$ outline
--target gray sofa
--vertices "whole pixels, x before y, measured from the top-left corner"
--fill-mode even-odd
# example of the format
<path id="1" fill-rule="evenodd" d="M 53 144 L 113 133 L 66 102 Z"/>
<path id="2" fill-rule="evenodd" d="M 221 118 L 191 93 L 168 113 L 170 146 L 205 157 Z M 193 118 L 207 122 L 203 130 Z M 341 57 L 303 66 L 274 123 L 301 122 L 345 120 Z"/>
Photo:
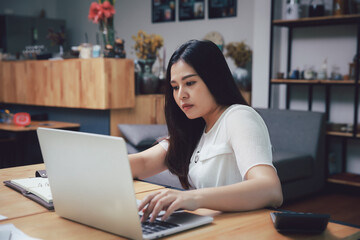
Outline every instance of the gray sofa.
<path id="1" fill-rule="evenodd" d="M 256 109 L 264 120 L 268 128 L 273 148 L 273 163 L 277 170 L 282 186 L 285 201 L 293 199 L 319 191 L 324 186 L 326 167 L 324 155 L 324 143 L 325 131 L 324 114 L 316 112 L 288 110 L 268 109 Z M 127 141 L 129 154 L 148 148 L 160 138 L 167 135 L 166 125 L 139 125 L 119 124 L 118 126 L 120 131 Z M 163 172 L 144 180 L 176 188 L 181 188 L 178 178 L 167 171 Z"/>

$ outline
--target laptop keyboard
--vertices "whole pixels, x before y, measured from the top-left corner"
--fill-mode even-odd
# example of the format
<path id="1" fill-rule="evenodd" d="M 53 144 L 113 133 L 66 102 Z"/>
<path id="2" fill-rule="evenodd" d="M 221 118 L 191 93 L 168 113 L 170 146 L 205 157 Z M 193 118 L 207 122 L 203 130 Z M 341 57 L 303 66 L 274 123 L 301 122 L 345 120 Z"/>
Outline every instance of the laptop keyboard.
<path id="1" fill-rule="evenodd" d="M 171 223 L 163 221 L 155 220 L 154 222 L 150 222 L 147 220 L 146 222 L 142 222 L 142 228 L 143 234 L 150 234 L 156 232 L 158 232 L 169 229 L 179 226 L 178 224 Z"/>

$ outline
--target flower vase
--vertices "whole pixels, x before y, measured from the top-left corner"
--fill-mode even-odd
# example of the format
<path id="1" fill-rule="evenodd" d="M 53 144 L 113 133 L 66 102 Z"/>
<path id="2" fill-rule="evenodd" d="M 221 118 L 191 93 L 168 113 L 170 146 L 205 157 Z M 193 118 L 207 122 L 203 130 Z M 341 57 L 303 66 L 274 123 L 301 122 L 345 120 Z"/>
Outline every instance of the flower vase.
<path id="1" fill-rule="evenodd" d="M 251 80 L 247 69 L 246 68 L 238 67 L 233 71 L 233 77 L 238 87 L 244 90 L 248 90 L 251 86 Z"/>
<path id="2" fill-rule="evenodd" d="M 114 57 L 114 49 L 115 39 L 114 34 L 115 36 L 114 30 L 112 26 L 106 26 L 106 25 L 102 27 L 103 45 L 104 51 L 103 49 L 104 57 L 110 57 L 108 58 Z"/>
<path id="3" fill-rule="evenodd" d="M 156 59 L 140 59 L 139 58 L 138 63 L 141 69 L 139 76 L 140 93 L 143 94 L 152 94 L 156 93 L 158 88 L 159 82 L 159 80 L 157 76 L 153 74 L 152 69 L 152 67 Z"/>

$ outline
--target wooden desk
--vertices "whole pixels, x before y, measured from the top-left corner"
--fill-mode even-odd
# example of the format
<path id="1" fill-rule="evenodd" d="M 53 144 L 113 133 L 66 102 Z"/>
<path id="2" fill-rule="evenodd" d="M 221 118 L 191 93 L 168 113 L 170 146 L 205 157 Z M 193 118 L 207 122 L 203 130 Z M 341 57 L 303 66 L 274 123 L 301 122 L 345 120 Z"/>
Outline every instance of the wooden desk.
<path id="1" fill-rule="evenodd" d="M 0 123 L 0 130 L 14 132 L 21 132 L 34 131 L 39 127 L 49 128 L 64 129 L 78 129 L 80 128 L 80 124 L 76 123 L 63 122 L 53 121 L 31 121 L 31 124 L 27 126 L 18 126 L 14 124 L 10 124 Z"/>
<path id="2" fill-rule="evenodd" d="M 32 121 L 30 125 L 26 126 L 18 126 L 14 124 L 10 124 L 0 123 L 0 132 L 2 141 L 2 145 L 0 145 L 0 168 L 11 167 L 39 163 L 43 162 L 39 144 L 35 130 L 39 127 L 62 129 L 73 130 L 79 130 L 81 124 L 75 123 L 52 121 Z"/>
<path id="3" fill-rule="evenodd" d="M 49 212 L 46 208 L 27 198 L 14 190 L 7 187 L 3 184 L 3 181 L 14 179 L 26 178 L 31 177 L 35 177 L 36 170 L 40 170 L 45 169 L 45 164 L 34 164 L 25 166 L 2 169 L 0 169 L 0 215 L 6 216 L 10 219 L 27 216 L 40 213 L 45 213 Z M 145 193 L 149 191 L 157 190 L 165 188 L 161 186 L 140 181 L 134 181 L 134 187 L 136 193 Z"/>
<path id="4" fill-rule="evenodd" d="M 263 209 L 255 211 L 232 213 L 222 213 L 215 211 L 204 209 L 198 209 L 196 213 L 204 215 L 210 215 L 214 217 L 214 222 L 206 226 L 191 230 L 168 237 L 167 239 L 250 239 L 345 239 L 356 239 L 360 238 L 360 229 L 346 226 L 341 224 L 329 223 L 328 227 L 323 233 L 318 235 L 292 234 L 283 235 L 278 233 L 273 226 L 270 216 L 271 210 Z M 43 211 L 29 215 L 0 221 L 0 224 L 12 223 L 18 228 L 30 236 L 45 239 L 106 239 L 124 239 L 121 237 L 77 223 L 57 216 L 55 212 L 47 211 Z M 27 176 L 32 171 L 38 169 L 39 165 L 33 165 L 33 168 L 29 167 L 13 168 L 0 170 L 0 176 L 7 171 L 7 176 L 20 176 L 23 172 Z M 154 186 L 147 183 L 141 182 L 142 187 L 150 187 L 142 192 L 139 192 L 136 188 L 136 198 L 141 199 L 151 191 L 155 191 Z M 0 194 L 0 200 L 11 196 Z M 4 208 L 2 203 L 0 203 L 0 215 Z M 22 201 L 30 201 L 23 196 Z M 10 202 L 11 198 L 5 201 Z M 140 186 L 135 184 L 135 188 Z"/>

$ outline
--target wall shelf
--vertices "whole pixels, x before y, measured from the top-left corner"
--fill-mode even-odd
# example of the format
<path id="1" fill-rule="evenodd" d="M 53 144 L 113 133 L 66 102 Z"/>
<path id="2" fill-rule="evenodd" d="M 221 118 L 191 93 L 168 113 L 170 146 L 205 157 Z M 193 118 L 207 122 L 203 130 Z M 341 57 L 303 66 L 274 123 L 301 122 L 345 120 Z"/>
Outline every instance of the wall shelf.
<path id="1" fill-rule="evenodd" d="M 356 75 L 355 80 L 316 80 L 294 79 L 278 79 L 273 77 L 273 54 L 274 28 L 279 27 L 283 27 L 288 28 L 287 41 L 287 59 L 286 72 L 290 72 L 292 68 L 291 63 L 292 50 L 293 32 L 298 28 L 307 28 L 317 26 L 352 25 L 356 25 L 356 32 L 353 33 L 356 38 L 356 52 L 359 57 L 360 55 L 360 14 L 345 15 L 337 16 L 310 17 L 293 20 L 274 19 L 275 0 L 272 0 L 272 17 L 270 35 L 270 60 L 269 83 L 269 108 L 272 108 L 272 87 L 276 85 L 284 85 L 286 93 L 285 102 L 285 108 L 290 110 L 291 88 L 297 85 L 302 85 L 307 87 L 308 93 L 307 99 L 308 111 L 312 111 L 313 102 L 313 90 L 316 86 L 320 86 L 324 87 L 325 91 L 324 101 L 325 105 L 325 114 L 327 122 L 329 121 L 331 98 L 331 89 L 342 86 L 349 86 L 354 92 L 353 107 L 354 117 L 352 122 L 353 126 L 357 126 L 359 122 L 358 115 L 360 82 L 359 75 L 359 61 L 355 62 Z M 360 186 L 360 181 L 356 181 L 360 178 L 360 175 L 354 174 L 356 176 L 349 175 L 346 171 L 347 149 L 347 143 L 348 139 L 356 139 L 360 140 L 360 133 L 355 129 L 351 132 L 346 132 L 326 131 L 326 137 L 325 155 L 327 159 L 328 157 L 331 137 L 337 137 L 341 139 L 342 148 L 341 159 L 341 176 L 345 176 L 344 179 L 337 177 L 329 176 L 329 180 L 338 183 L 347 184 L 351 185 L 353 180 L 356 186 Z"/>
<path id="2" fill-rule="evenodd" d="M 278 84 L 304 84 L 323 85 L 350 85 L 355 84 L 355 80 L 314 80 L 296 79 L 271 79 L 271 83 Z"/>
<path id="3" fill-rule="evenodd" d="M 360 175 L 356 174 L 348 173 L 338 173 L 340 174 L 336 174 L 329 176 L 330 177 L 326 180 L 329 182 L 339 184 L 343 184 L 353 186 L 360 187 Z"/>
<path id="4" fill-rule="evenodd" d="M 349 138 L 353 137 L 353 133 L 349 132 L 341 132 L 331 131 L 327 131 L 326 134 L 330 136 L 346 137 L 350 137 Z M 356 138 L 359 138 L 360 136 L 360 134 L 358 134 L 357 133 Z"/>
<path id="5" fill-rule="evenodd" d="M 350 24 L 358 22 L 360 22 L 360 14 L 352 14 L 350 15 L 330 16 L 316 17 L 312 17 L 304 18 L 293 20 L 281 20 L 283 19 L 273 20 L 272 22 L 274 26 L 291 27 L 311 27 L 316 26 L 333 25 Z"/>

